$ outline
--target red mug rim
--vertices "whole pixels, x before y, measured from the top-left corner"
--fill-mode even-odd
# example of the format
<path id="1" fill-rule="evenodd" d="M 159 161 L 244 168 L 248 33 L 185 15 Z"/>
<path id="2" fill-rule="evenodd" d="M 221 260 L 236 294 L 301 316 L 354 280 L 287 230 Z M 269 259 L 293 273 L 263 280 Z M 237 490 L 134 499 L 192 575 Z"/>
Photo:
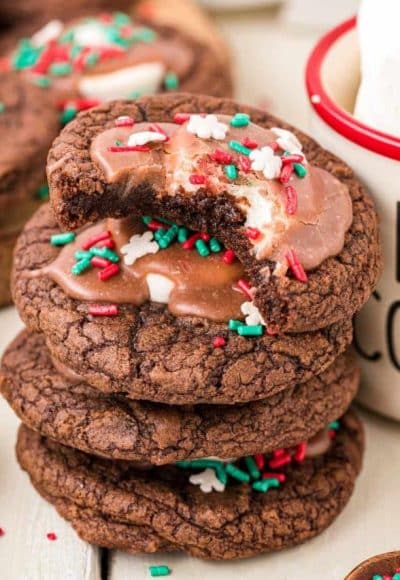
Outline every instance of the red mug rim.
<path id="1" fill-rule="evenodd" d="M 307 62 L 305 77 L 307 90 L 311 105 L 319 116 L 336 131 L 351 141 L 365 148 L 392 159 L 400 160 L 400 139 L 389 134 L 379 131 L 360 122 L 339 106 L 329 97 L 324 88 L 321 78 L 321 70 L 324 59 L 330 49 L 337 40 L 356 26 L 356 17 L 352 17 L 334 28 L 324 35 L 318 42 L 311 53 Z"/>

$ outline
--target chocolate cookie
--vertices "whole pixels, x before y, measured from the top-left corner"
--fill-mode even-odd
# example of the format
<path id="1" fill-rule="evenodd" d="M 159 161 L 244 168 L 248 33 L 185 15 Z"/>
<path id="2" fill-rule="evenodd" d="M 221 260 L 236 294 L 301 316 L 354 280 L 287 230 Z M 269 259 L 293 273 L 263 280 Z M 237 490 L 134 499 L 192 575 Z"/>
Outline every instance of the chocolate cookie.
<path id="1" fill-rule="evenodd" d="M 317 145 L 313 140 L 267 113 L 225 100 L 181 94 L 143 98 L 135 103 L 117 101 L 84 113 L 62 132 L 50 150 L 47 169 L 53 207 L 60 222 L 68 229 L 109 216 L 120 217 L 134 212 L 160 217 L 214 236 L 228 248 L 233 250 L 242 263 L 255 294 L 254 303 L 270 330 L 303 332 L 320 328 L 352 316 L 365 302 L 375 285 L 381 265 L 381 251 L 379 243 L 376 213 L 372 201 L 346 164 Z"/>
<path id="2" fill-rule="evenodd" d="M 360 564 L 349 574 L 346 576 L 345 580 L 400 580 L 400 551 L 390 552 L 371 557 Z"/>
<path id="3" fill-rule="evenodd" d="M 352 356 L 348 354 L 341 357 L 324 373 L 302 385 L 291 385 L 284 392 L 255 403 L 231 406 L 217 406 L 199 405 L 191 407 L 176 407 L 151 403 L 130 401 L 121 396 L 103 395 L 66 369 L 54 367 L 42 336 L 23 331 L 9 346 L 3 358 L 0 377 L 1 392 L 24 423 L 31 428 L 63 444 L 75 447 L 83 451 L 114 459 L 127 459 L 161 465 L 182 459 L 210 456 L 233 457 L 295 445 L 298 441 L 310 438 L 326 425 L 344 413 L 355 396 L 359 380 L 359 371 Z"/>
<path id="4" fill-rule="evenodd" d="M 177 466 L 167 466 L 148 471 L 140 471 L 128 462 L 114 462 L 98 459 L 47 440 L 25 427 L 21 427 L 17 447 L 17 456 L 22 468 L 27 471 L 35 488 L 65 516 L 79 532 L 82 538 L 109 548 L 118 548 L 130 551 L 145 550 L 149 543 L 151 552 L 158 548 L 157 543 L 164 540 L 171 549 L 183 550 L 194 556 L 211 559 L 244 558 L 264 552 L 281 549 L 304 542 L 321 532 L 330 525 L 344 507 L 351 495 L 362 461 L 363 439 L 361 424 L 350 412 L 341 421 L 341 427 L 327 450 L 322 454 L 290 463 L 280 475 L 281 483 L 275 476 L 273 486 L 265 483 L 268 479 L 237 483 L 232 475 L 228 475 L 223 492 L 213 491 L 206 493 L 198 486 L 198 477 L 190 476 L 187 469 Z M 245 474 L 244 468 L 237 471 L 227 466 L 222 468 L 222 473 Z M 144 540 L 138 545 L 138 526 L 144 526 Z M 95 522 L 101 523 L 98 534 Z"/>
<path id="5" fill-rule="evenodd" d="M 87 272 L 79 276 L 71 275 L 70 270 L 74 258 L 64 273 L 53 269 L 57 259 L 66 252 L 74 252 L 79 245 L 70 244 L 61 249 L 48 243 L 52 236 L 60 233 L 48 207 L 43 206 L 28 223 L 17 245 L 14 267 L 14 298 L 22 318 L 30 329 L 44 333 L 49 348 L 53 355 L 80 374 L 90 384 L 106 392 L 122 393 L 133 399 L 143 399 L 173 404 L 210 403 L 230 404 L 265 398 L 282 390 L 289 384 L 302 383 L 323 371 L 346 349 L 352 338 L 351 320 L 347 319 L 321 330 L 299 334 L 270 336 L 267 332 L 262 337 L 245 338 L 227 328 L 226 322 L 220 322 L 197 316 L 174 315 L 162 304 L 147 301 L 138 307 L 128 303 L 118 305 L 118 317 L 91 316 L 89 308 L 99 300 L 107 301 L 106 290 L 114 288 L 113 280 L 120 284 L 119 275 L 105 282 L 89 301 L 83 292 L 79 299 L 71 297 L 71 288 L 64 284 L 81 284 L 88 280 L 97 281 L 97 271 Z M 212 267 L 222 263 L 222 252 L 212 257 L 198 257 L 196 264 L 204 260 L 204 267 L 212 273 Z M 136 292 L 132 281 L 124 279 L 122 285 L 122 300 Z M 198 277 L 193 275 L 193 266 L 188 267 L 193 284 L 200 285 Z M 215 338 L 223 338 L 224 348 L 215 348 Z M 225 266 L 238 275 L 238 264 Z M 213 292 L 206 301 L 207 310 L 204 314 L 209 312 Z M 84 231 L 77 239 L 90 237 L 90 233 Z M 230 308 L 233 300 L 230 294 L 230 299 L 222 302 Z M 153 255 L 163 260 L 166 254 L 160 252 Z M 204 287 L 201 293 L 203 298 L 208 289 Z"/>
<path id="6" fill-rule="evenodd" d="M 9 278 L 13 246 L 17 235 L 26 221 L 41 203 L 40 196 L 41 187 L 47 182 L 44 169 L 46 156 L 51 143 L 58 131 L 58 114 L 50 105 L 48 97 L 42 94 L 40 89 L 26 82 L 16 75 L 9 73 L 0 76 L 0 132 L 2 139 L 2 146 L 0 152 L 0 238 L 1 242 L 0 253 L 1 272 L 0 289 L 0 306 L 10 301 Z"/>
<path id="7" fill-rule="evenodd" d="M 42 87 L 44 92 L 49 92 L 58 108 L 63 111 L 62 120 L 66 123 L 79 111 L 114 98 L 124 98 L 135 99 L 141 95 L 181 89 L 190 92 L 210 92 L 218 96 L 226 96 L 232 93 L 231 78 L 229 68 L 216 59 L 210 47 L 174 28 L 132 19 L 129 15 L 121 12 L 109 13 L 104 12 L 94 16 L 76 19 L 66 23 L 53 19 L 29 38 L 19 43 L 13 52 L 2 61 L 2 68 L 15 71 Z"/>

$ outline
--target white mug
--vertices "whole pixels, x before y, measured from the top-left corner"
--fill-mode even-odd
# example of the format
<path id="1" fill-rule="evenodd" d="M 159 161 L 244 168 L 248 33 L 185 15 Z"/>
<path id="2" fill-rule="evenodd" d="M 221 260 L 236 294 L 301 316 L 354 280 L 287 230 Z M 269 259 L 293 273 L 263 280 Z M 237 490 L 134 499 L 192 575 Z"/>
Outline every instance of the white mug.
<path id="1" fill-rule="evenodd" d="M 389 417 L 400 420 L 400 139 L 380 132 L 357 121 L 352 115 L 359 79 L 360 66 L 356 30 L 356 20 L 353 18 L 334 28 L 317 43 L 307 63 L 306 81 L 311 109 L 310 132 L 322 145 L 345 160 L 374 197 L 380 218 L 382 239 L 384 251 L 384 271 L 377 288 L 366 306 L 356 317 L 355 330 L 355 345 L 360 357 L 362 369 L 362 383 L 359 399 L 362 404 Z"/>

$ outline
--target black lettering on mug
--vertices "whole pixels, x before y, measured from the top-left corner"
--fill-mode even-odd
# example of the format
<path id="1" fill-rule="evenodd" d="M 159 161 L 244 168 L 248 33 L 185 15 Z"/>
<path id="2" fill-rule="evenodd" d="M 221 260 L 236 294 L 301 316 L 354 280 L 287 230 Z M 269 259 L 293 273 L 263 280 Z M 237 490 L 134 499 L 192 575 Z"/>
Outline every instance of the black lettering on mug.
<path id="1" fill-rule="evenodd" d="M 394 338 L 395 336 L 394 330 L 396 313 L 400 308 L 400 301 L 395 301 L 390 307 L 388 313 L 386 327 L 386 333 L 388 349 L 390 360 L 397 370 L 400 370 L 400 361 L 395 350 Z"/>

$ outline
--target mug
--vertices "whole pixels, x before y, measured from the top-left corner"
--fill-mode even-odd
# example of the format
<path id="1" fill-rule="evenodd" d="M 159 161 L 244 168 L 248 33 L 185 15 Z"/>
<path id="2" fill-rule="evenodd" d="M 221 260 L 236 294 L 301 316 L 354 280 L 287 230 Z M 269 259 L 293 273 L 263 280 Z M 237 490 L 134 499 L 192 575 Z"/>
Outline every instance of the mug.
<path id="1" fill-rule="evenodd" d="M 345 160 L 374 197 L 380 218 L 382 240 L 384 251 L 384 270 L 378 286 L 364 309 L 357 315 L 355 323 L 355 346 L 360 356 L 362 371 L 362 384 L 358 400 L 368 408 L 400 421 L 400 138 L 376 130 L 358 121 L 352 114 L 360 78 L 360 58 L 357 40 L 356 19 L 352 18 L 331 30 L 317 43 L 308 60 L 306 70 L 306 85 L 311 109 L 310 132 L 322 145 Z"/>

